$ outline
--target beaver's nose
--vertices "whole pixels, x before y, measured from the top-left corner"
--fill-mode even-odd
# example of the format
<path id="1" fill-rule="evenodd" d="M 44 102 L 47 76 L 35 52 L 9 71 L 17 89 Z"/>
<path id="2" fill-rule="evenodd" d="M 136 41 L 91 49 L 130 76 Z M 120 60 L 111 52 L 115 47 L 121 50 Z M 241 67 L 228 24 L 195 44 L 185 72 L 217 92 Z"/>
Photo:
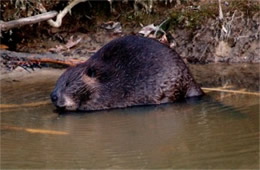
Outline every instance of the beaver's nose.
<path id="1" fill-rule="evenodd" d="M 58 97 L 56 93 L 54 92 L 52 92 L 50 96 L 51 97 L 51 101 L 54 103 L 56 103 L 58 99 Z"/>

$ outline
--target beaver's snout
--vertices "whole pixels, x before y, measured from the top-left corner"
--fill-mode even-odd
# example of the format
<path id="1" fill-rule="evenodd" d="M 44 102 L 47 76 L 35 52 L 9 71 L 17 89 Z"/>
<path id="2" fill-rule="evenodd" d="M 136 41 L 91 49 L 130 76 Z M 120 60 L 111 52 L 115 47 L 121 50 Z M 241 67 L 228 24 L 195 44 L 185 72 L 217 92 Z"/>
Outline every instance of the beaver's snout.
<path id="1" fill-rule="evenodd" d="M 52 103 L 59 109 L 63 109 L 66 108 L 62 105 L 61 104 L 59 101 L 58 103 L 59 99 L 59 98 L 56 92 L 54 91 L 53 91 L 50 96 L 51 98 Z"/>
<path id="2" fill-rule="evenodd" d="M 64 107 L 64 101 L 63 103 L 61 97 L 59 97 L 56 91 L 53 91 L 50 96 L 51 98 L 52 103 L 57 107 L 60 108 Z"/>
<path id="3" fill-rule="evenodd" d="M 56 105 L 57 101 L 58 101 L 58 97 L 56 93 L 54 92 L 52 92 L 50 96 L 51 97 L 51 101 Z"/>
<path id="4" fill-rule="evenodd" d="M 64 94 L 65 95 L 61 95 L 59 94 L 55 91 L 53 91 L 50 96 L 51 98 L 52 103 L 60 110 L 66 109 L 69 110 L 75 110 L 75 109 L 77 106 L 73 100 L 71 98 Z"/>

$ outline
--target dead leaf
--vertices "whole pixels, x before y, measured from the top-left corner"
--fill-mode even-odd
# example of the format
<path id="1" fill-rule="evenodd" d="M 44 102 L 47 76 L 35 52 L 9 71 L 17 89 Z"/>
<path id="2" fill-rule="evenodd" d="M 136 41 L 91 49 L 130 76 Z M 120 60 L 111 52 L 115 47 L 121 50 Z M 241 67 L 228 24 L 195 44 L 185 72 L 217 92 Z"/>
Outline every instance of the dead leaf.
<path id="1" fill-rule="evenodd" d="M 141 34 L 145 37 L 148 37 L 148 35 L 155 31 L 157 28 L 157 27 L 153 25 L 155 24 L 149 24 L 151 25 L 148 25 L 142 28 L 139 32 Z"/>
<path id="2" fill-rule="evenodd" d="M 107 22 L 102 24 L 101 27 L 102 28 L 107 30 L 112 31 L 115 33 L 121 33 L 122 31 L 122 27 L 120 22 L 109 21 Z"/>
<path id="3" fill-rule="evenodd" d="M 71 36 L 67 43 L 64 45 L 56 45 L 55 48 L 50 48 L 49 51 L 60 53 L 59 52 L 65 51 L 70 49 L 78 44 L 79 44 L 79 42 L 83 39 L 81 38 L 80 38 L 74 41 L 73 38 L 73 36 Z"/>

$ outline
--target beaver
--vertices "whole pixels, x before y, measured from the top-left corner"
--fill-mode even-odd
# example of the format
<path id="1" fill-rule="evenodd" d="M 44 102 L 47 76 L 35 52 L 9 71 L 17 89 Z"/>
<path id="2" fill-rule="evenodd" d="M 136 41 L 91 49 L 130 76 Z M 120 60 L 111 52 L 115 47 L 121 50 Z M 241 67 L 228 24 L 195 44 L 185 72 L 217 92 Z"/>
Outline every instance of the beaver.
<path id="1" fill-rule="evenodd" d="M 172 49 L 156 40 L 135 35 L 129 35 L 111 41 L 99 50 L 85 62 L 68 68 L 57 81 L 56 86 L 51 94 L 51 99 L 54 105 L 60 109 L 72 111 L 90 111 L 117 108 L 121 108 L 140 105 L 150 105 L 174 102 L 181 99 L 204 95 L 200 87 L 195 81 L 188 68 L 178 54 Z"/>

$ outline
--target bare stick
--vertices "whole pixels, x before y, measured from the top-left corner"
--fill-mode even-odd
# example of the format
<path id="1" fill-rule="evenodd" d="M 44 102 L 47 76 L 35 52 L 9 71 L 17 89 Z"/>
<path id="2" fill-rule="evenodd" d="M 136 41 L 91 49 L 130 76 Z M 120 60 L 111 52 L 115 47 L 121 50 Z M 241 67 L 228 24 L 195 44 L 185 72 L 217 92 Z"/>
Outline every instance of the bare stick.
<path id="1" fill-rule="evenodd" d="M 53 26 L 54 27 L 59 27 L 61 26 L 63 17 L 69 12 L 70 12 L 73 7 L 79 3 L 87 1 L 88 0 L 75 0 L 72 2 L 61 11 L 57 16 L 57 17 L 56 21 L 50 20 L 52 19 L 48 20 L 49 25 Z M 41 9 L 42 11 L 46 11 L 46 9 L 44 8 Z"/>
<path id="2" fill-rule="evenodd" d="M 25 25 L 38 23 L 43 21 L 48 20 L 54 17 L 58 14 L 56 11 L 49 11 L 51 12 L 46 12 L 41 14 L 29 17 L 17 19 L 18 20 L 7 21 L 9 22 L 0 21 L 0 30 L 2 31 L 6 31 L 14 28 L 23 26 Z"/>
<path id="3" fill-rule="evenodd" d="M 223 18 L 223 13 L 221 5 L 221 0 L 218 0 L 219 4 L 219 18 L 221 21 L 224 17 Z"/>

